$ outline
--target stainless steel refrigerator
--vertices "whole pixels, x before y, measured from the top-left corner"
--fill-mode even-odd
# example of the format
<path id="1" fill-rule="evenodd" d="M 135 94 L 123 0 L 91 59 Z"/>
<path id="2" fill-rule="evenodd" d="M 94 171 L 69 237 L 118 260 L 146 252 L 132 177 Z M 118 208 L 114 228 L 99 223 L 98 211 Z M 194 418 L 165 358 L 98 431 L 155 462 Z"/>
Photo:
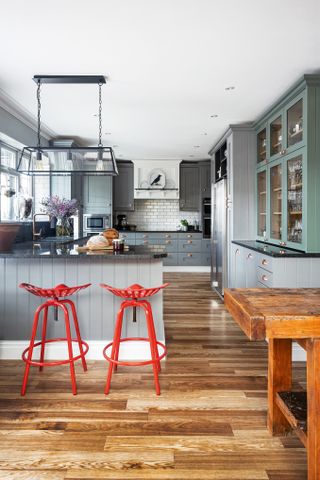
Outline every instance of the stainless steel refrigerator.
<path id="1" fill-rule="evenodd" d="M 220 296 L 223 296 L 224 288 L 226 288 L 228 284 L 227 273 L 228 272 L 227 265 L 227 219 L 228 214 L 227 199 L 227 179 L 223 179 L 218 182 L 212 184 L 212 214 L 211 237 L 211 282 L 212 286 Z"/>

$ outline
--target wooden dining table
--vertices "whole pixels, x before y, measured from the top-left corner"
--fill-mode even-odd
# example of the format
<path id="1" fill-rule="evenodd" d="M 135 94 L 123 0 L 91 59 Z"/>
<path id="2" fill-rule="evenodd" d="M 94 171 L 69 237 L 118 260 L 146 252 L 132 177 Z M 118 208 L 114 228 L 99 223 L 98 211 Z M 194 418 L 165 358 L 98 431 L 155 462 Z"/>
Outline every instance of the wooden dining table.
<path id="1" fill-rule="evenodd" d="M 265 288 L 255 289 L 225 289 L 224 294 L 225 305 L 229 312 L 250 340 L 268 340 L 268 428 L 273 435 L 283 435 L 293 429 L 297 434 L 307 449 L 308 465 L 308 480 L 320 480 L 320 288 L 293 289 Z M 292 391 L 292 344 L 294 340 L 307 351 L 307 390 Z"/>

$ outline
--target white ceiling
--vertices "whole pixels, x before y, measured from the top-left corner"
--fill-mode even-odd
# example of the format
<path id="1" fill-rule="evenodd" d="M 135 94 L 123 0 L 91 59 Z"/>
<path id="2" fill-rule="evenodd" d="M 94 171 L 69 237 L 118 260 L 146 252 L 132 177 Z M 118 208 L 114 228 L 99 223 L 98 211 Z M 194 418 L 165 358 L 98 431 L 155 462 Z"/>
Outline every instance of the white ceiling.
<path id="1" fill-rule="evenodd" d="M 320 68 L 320 0 L 269 0 L 265 2 L 253 0 L 56 0 L 51 2 L 40 0 L 1 0 L 0 52 L 0 88 L 31 113 L 36 113 L 34 74 L 105 74 L 109 81 L 103 88 L 103 128 L 105 145 L 114 145 L 117 156 L 121 158 L 181 158 L 188 159 L 205 158 L 210 148 L 229 124 L 254 120 L 287 88 L 304 73 L 318 72 Z M 97 88 L 93 85 L 44 85 L 42 97 L 43 105 L 43 122 L 59 136 L 79 137 L 87 144 L 97 144 Z M 227 86 L 236 86 L 234 91 L 224 91 Z M 209 118 L 216 113 L 218 118 Z"/>

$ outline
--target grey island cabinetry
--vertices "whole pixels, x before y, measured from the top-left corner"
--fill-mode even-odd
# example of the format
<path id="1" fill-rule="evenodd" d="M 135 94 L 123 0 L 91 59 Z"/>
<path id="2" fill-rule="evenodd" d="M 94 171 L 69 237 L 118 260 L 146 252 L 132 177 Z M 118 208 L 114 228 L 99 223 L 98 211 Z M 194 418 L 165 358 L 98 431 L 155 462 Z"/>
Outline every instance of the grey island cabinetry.
<path id="1" fill-rule="evenodd" d="M 14 349 L 17 342 L 23 343 L 29 339 L 34 312 L 42 300 L 37 297 L 29 294 L 17 286 L 24 282 L 47 288 L 63 283 L 71 286 L 92 283 L 90 288 L 73 296 L 77 309 L 83 338 L 98 346 L 96 354 L 92 358 L 102 358 L 102 346 L 112 339 L 115 320 L 121 299 L 108 293 L 100 287 L 98 283 L 104 283 L 119 287 L 125 287 L 137 283 L 147 287 L 159 286 L 163 283 L 162 272 L 162 262 L 165 254 L 159 245 L 152 249 L 141 246 L 131 247 L 130 251 L 117 254 L 110 252 L 78 253 L 76 247 L 84 242 L 84 240 L 69 243 L 47 242 L 34 243 L 30 242 L 16 244 L 10 253 L 0 253 L 0 356 L 6 358 L 6 348 L 10 345 Z M 131 309 L 127 310 L 122 335 L 132 337 L 147 337 L 146 323 L 141 311 L 137 310 L 137 321 L 133 322 Z M 164 334 L 162 298 L 162 291 L 149 299 L 152 305 L 157 336 L 162 343 L 165 339 Z M 65 337 L 64 322 L 50 317 L 48 325 L 48 337 Z M 139 350 L 132 353 L 134 359 L 139 354 Z M 21 345 L 18 351 L 17 359 L 21 353 Z M 141 348 L 146 351 L 147 344 Z"/>

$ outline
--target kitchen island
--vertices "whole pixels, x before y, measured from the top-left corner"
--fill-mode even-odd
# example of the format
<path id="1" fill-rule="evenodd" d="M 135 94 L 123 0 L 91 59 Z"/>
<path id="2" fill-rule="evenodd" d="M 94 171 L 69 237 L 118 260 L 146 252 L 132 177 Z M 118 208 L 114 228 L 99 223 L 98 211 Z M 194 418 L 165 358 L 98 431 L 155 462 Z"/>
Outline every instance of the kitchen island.
<path id="1" fill-rule="evenodd" d="M 101 288 L 98 283 L 104 283 L 119 287 L 126 287 L 135 283 L 148 287 L 162 285 L 162 260 L 166 255 L 161 246 L 130 246 L 130 250 L 120 253 L 109 251 L 78 252 L 77 247 L 85 244 L 87 239 L 71 240 L 45 239 L 40 241 L 15 244 L 10 252 L 0 252 L 0 358 L 19 358 L 24 346 L 29 339 L 34 312 L 42 300 L 37 297 L 29 294 L 17 286 L 24 282 L 47 288 L 63 283 L 71 286 L 92 283 L 90 288 L 73 296 L 77 309 L 83 339 L 89 341 L 90 349 L 87 358 L 102 358 L 102 347 L 112 339 L 115 319 L 121 300 Z M 137 321 L 133 322 L 131 311 L 127 310 L 123 329 L 123 336 L 140 337 L 148 336 L 143 313 L 137 309 Z M 152 305 L 157 336 L 160 341 L 164 342 L 163 310 L 162 291 L 150 299 Z M 54 320 L 54 312 L 50 312 L 48 327 L 48 337 L 65 337 L 64 322 Z M 134 344 L 127 347 L 126 358 L 141 358 L 141 351 L 145 352 L 142 358 L 149 354 L 144 344 L 142 349 Z M 62 353 L 57 344 L 47 349 L 52 359 L 61 357 Z"/>

